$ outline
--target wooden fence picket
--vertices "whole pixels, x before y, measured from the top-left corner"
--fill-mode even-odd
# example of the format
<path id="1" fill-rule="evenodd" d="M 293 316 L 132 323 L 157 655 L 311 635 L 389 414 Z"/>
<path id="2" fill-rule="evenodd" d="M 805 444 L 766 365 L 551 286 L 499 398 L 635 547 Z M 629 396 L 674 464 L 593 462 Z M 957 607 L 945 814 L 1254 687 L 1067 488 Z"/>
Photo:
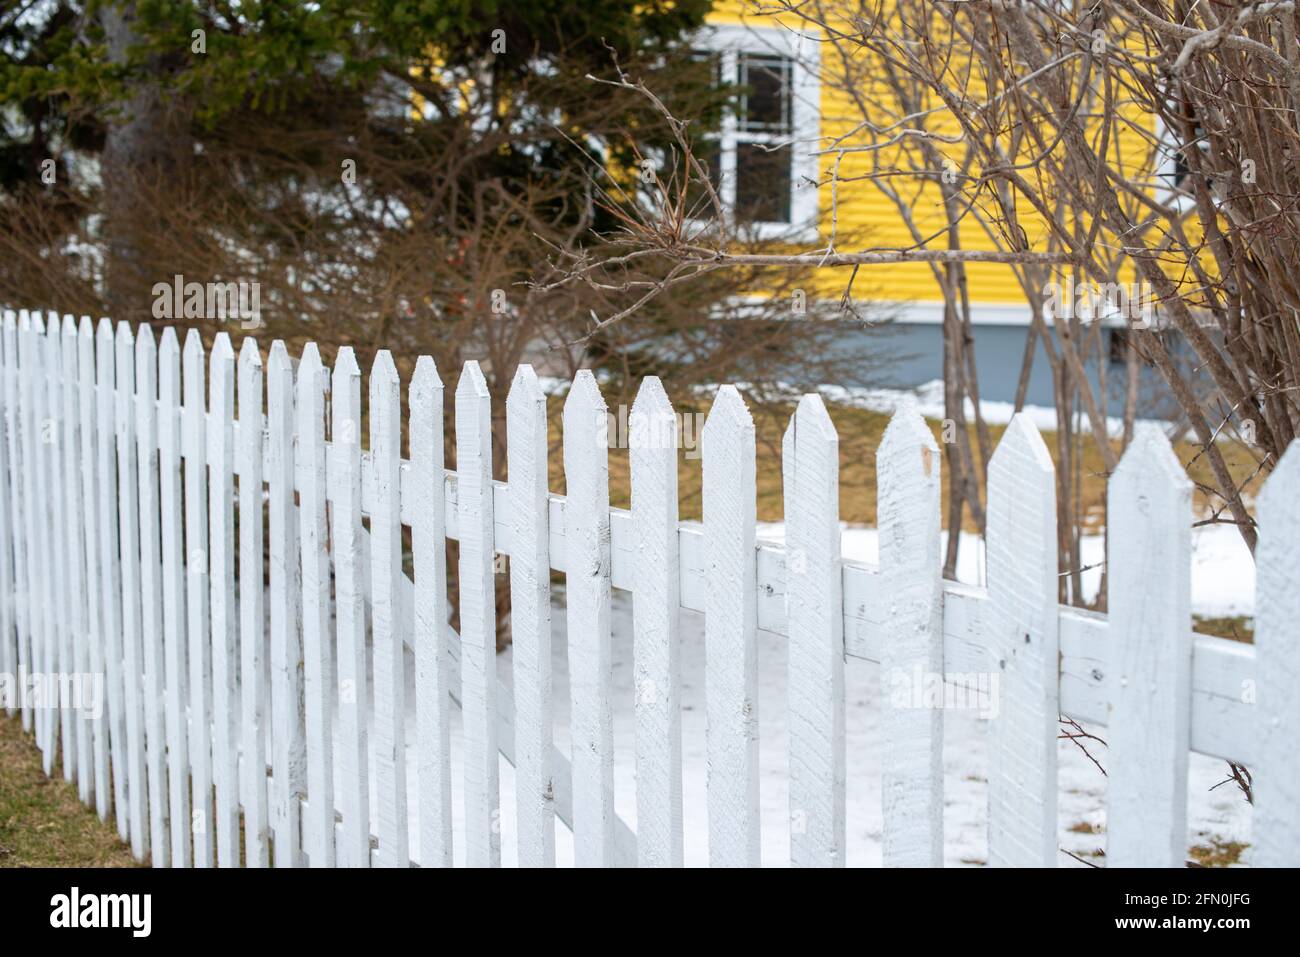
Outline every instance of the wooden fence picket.
<path id="1" fill-rule="evenodd" d="M 418 768 L 419 862 L 422 867 L 451 867 L 453 854 L 450 746 L 450 676 L 445 644 L 448 623 L 443 411 L 444 389 L 433 360 L 423 355 L 417 362 L 409 389 L 411 467 L 414 498 L 411 508 L 413 568 L 415 590 L 413 632 L 417 726 Z"/>
<path id="2" fill-rule="evenodd" d="M 185 553 L 183 535 L 184 510 L 182 480 L 182 409 L 181 350 L 174 327 L 165 327 L 159 341 L 159 403 L 158 430 L 162 560 L 163 633 L 165 685 L 165 728 L 167 739 L 169 803 L 171 828 L 171 859 L 173 867 L 189 867 L 193 864 L 194 820 L 191 809 L 190 734 L 187 713 L 189 701 L 189 655 Z"/>
<path id="3" fill-rule="evenodd" d="M 838 461 L 838 436 L 819 395 L 804 395 L 791 418 L 783 440 L 784 512 L 786 519 L 786 600 L 789 634 L 788 683 L 790 735 L 790 781 L 791 863 L 796 866 L 843 867 L 845 855 L 845 755 L 844 666 L 840 556 Z"/>
<path id="4" fill-rule="evenodd" d="M 16 527 L 9 515 L 0 511 L 0 624 L 0 673 L 9 676 L 10 683 L 18 673 L 18 654 L 19 626 L 16 619 L 17 599 L 21 590 L 16 577 L 21 560 L 22 546 Z M 14 425 L 14 408 L 9 386 L 14 367 L 11 339 L 7 333 L 13 314 L 5 309 L 0 326 L 0 400 L 3 404 L 0 421 L 0 510 L 5 503 L 14 502 L 12 487 L 14 457 L 12 439 Z M 7 716 L 14 717 L 21 695 L 15 687 L 11 693 L 4 695 L 3 706 Z M 83 772 L 79 778 L 81 800 L 86 801 L 86 776 Z"/>
<path id="5" fill-rule="evenodd" d="M 578 371 L 563 408 L 563 458 L 567 493 L 565 506 L 567 634 L 570 678 L 575 861 L 579 867 L 611 866 L 614 853 L 613 730 L 610 692 L 611 670 L 611 564 L 609 518 L 607 409 L 592 371 Z"/>
<path id="6" fill-rule="evenodd" d="M 21 447 L 19 458 L 21 477 L 22 514 L 21 519 L 26 548 L 24 605 L 27 633 L 19 645 L 19 668 L 27 674 L 39 669 L 44 612 L 41 578 L 41 542 L 38 533 L 38 511 L 36 462 L 37 448 L 35 433 L 38 420 L 33 409 L 33 381 L 39 373 L 37 358 L 33 353 L 32 317 L 25 309 L 20 312 L 17 332 L 18 370 L 17 429 Z M 22 712 L 24 731 L 37 733 L 38 747 L 40 743 L 38 727 L 41 710 L 33 708 L 30 698 L 25 696 Z"/>
<path id="7" fill-rule="evenodd" d="M 399 378 L 390 353 L 383 349 L 376 354 L 369 381 L 370 445 L 375 487 L 375 505 L 371 520 L 371 554 L 375 719 L 375 771 L 377 786 L 379 857 L 381 867 L 409 867 L 406 779 L 404 625 L 400 611 L 398 589 L 402 575 L 402 543 L 400 511 L 401 394 Z"/>
<path id="8" fill-rule="evenodd" d="M 240 792 L 244 816 L 244 858 L 246 867 L 265 868 L 269 862 L 268 787 L 266 745 L 269 723 L 264 583 L 265 579 L 264 534 L 265 512 L 263 478 L 264 398 L 263 365 L 255 338 L 247 335 L 242 342 L 238 359 L 237 379 L 239 429 L 236 456 L 239 478 L 239 650 L 241 741 Z"/>
<path id="9" fill-rule="evenodd" d="M 57 667 L 56 655 L 59 638 L 59 610 L 54 603 L 54 578 L 60 565 L 51 528 L 55 518 L 50 507 L 49 490 L 51 459 L 51 441 L 55 429 L 49 415 L 50 388 L 49 381 L 57 358 L 51 355 L 44 318 L 33 311 L 33 353 L 39 366 L 39 373 L 32 388 L 35 444 L 34 465 L 36 480 L 33 503 L 36 507 L 37 530 L 41 537 L 39 553 L 41 565 L 40 596 L 43 606 L 43 627 L 39 649 L 33 653 L 33 665 L 42 675 L 51 675 Z M 48 775 L 52 774 L 57 752 L 58 713 L 48 700 L 43 700 L 38 714 L 37 743 L 42 755 L 43 770 Z"/>
<path id="10" fill-rule="evenodd" d="M 157 347 L 152 328 L 142 323 L 136 342 L 136 425 L 140 540 L 141 625 L 146 766 L 151 858 L 154 867 L 166 867 L 171 865 L 170 811 L 167 777 L 167 743 L 165 725 L 165 687 L 163 642 L 161 541 L 159 484 Z"/>
<path id="11" fill-rule="evenodd" d="M 1300 697 L 1297 693 L 1297 681 L 1300 677 L 1300 633 L 1295 625 L 1300 618 L 1300 566 L 1295 559 L 1296 542 L 1300 541 L 1300 443 L 1293 441 L 1267 480 L 1257 502 L 1259 537 L 1256 553 L 1256 683 L 1253 687 L 1260 755 L 1254 770 L 1253 865 L 1272 867 L 1300 867 L 1300 757 L 1295 743 L 1300 739 Z"/>
<path id="12" fill-rule="evenodd" d="M 365 625 L 364 570 L 362 566 L 362 481 L 360 371 L 352 347 L 342 347 L 337 354 L 331 382 L 331 439 L 333 458 L 329 474 L 335 583 L 339 729 L 336 751 L 339 768 L 339 802 L 342 814 L 342 836 L 337 847 L 340 863 L 353 867 L 369 867 L 371 863 L 368 747 L 367 742 L 368 699 Z"/>
<path id="13" fill-rule="evenodd" d="M 755 432 L 752 418 L 735 386 L 723 386 L 718 392 L 702 431 L 703 515 L 706 557 L 705 643 L 708 770 L 707 787 L 710 865 L 716 867 L 755 867 L 760 865 L 760 843 L 756 607 L 756 551 Z"/>
<path id="14" fill-rule="evenodd" d="M 210 355 L 208 452 L 209 470 L 209 569 L 212 675 L 212 759 L 216 820 L 215 840 L 218 865 L 222 867 L 237 867 L 240 861 L 239 708 L 239 680 L 238 613 L 235 602 L 234 470 L 235 358 L 228 332 L 215 335 Z"/>
<path id="15" fill-rule="evenodd" d="M 56 577 L 50 584 L 56 595 L 62 598 L 68 588 L 69 546 L 67 526 L 69 516 L 64 507 L 63 493 L 66 481 L 67 434 L 62 326 L 58 314 L 52 311 L 48 314 L 47 333 L 48 352 L 47 369 L 48 392 L 46 445 L 49 455 L 49 463 L 47 495 L 51 514 L 51 549 L 54 556 Z M 55 680 L 50 690 L 51 697 L 56 699 L 58 720 L 57 733 L 64 782 L 73 782 L 76 774 L 75 731 L 73 725 L 73 703 L 61 680 Z M 51 656 L 52 676 L 71 675 L 75 670 L 73 663 L 73 608 L 71 600 L 58 600 L 55 615 L 57 623 L 57 641 Z"/>
<path id="16" fill-rule="evenodd" d="M 54 341 L 49 338 L 49 327 L 37 314 L 33 349 L 39 357 L 40 376 L 33 388 L 34 410 L 36 418 L 36 486 L 37 526 L 41 539 L 41 599 L 44 603 L 43 626 L 40 656 L 34 658 L 44 676 L 54 675 L 58 669 L 58 649 L 60 644 L 62 602 L 57 602 L 55 582 L 61 567 L 57 534 L 57 516 L 51 493 L 57 461 L 57 418 L 51 413 L 57 402 L 56 378 L 59 361 Z M 55 700 L 46 700 L 41 710 L 38 740 L 42 753 L 43 769 L 48 776 L 53 773 L 59 742 L 59 711 Z M 47 699 L 53 699 L 57 691 L 47 690 Z"/>
<path id="17" fill-rule="evenodd" d="M 99 694 L 104 692 L 102 677 L 105 673 L 106 661 L 102 583 L 98 572 L 100 559 L 99 528 L 101 521 L 98 490 L 97 443 L 96 348 L 94 327 L 88 317 L 83 316 L 77 328 L 79 389 L 78 408 L 80 436 L 81 500 L 80 510 L 84 547 L 88 657 L 88 670 L 100 683 Z M 90 723 L 94 803 L 100 820 L 106 820 L 110 809 L 109 748 L 107 727 L 102 715 Z"/>
<path id="18" fill-rule="evenodd" d="M 460 533 L 459 564 L 462 707 L 465 748 L 465 831 L 468 866 L 494 867 L 500 864 L 498 744 L 497 737 L 494 529 L 490 400 L 485 380 L 477 362 L 465 363 L 456 392 L 455 414 L 456 434 L 458 518 Z"/>
<path id="19" fill-rule="evenodd" d="M 990 670 L 998 677 L 996 711 L 989 724 L 989 778 L 988 801 L 989 861 L 993 866 L 1057 866 L 1057 738 L 1059 725 L 1057 571 L 1054 469 L 1048 452 L 1031 420 L 1021 412 L 1013 417 L 990 461 L 988 483 L 987 552 L 990 630 L 986 637 Z"/>
<path id="20" fill-rule="evenodd" d="M 130 324 L 122 320 L 116 330 L 116 414 L 122 605 L 122 685 L 124 696 L 127 762 L 125 769 L 132 851 L 139 861 L 149 852 L 143 704 L 143 651 L 141 618 L 139 489 L 135 407 L 135 340 Z"/>
<path id="21" fill-rule="evenodd" d="M 330 585 L 326 499 L 325 397 L 329 383 L 315 343 L 305 345 L 298 372 L 297 405 L 298 460 L 301 546 L 305 723 L 307 770 L 308 815 L 304 829 L 304 843 L 310 867 L 335 867 L 335 812 L 333 786 L 333 723 L 334 655 L 330 625 Z"/>
<path id="22" fill-rule="evenodd" d="M 551 755 L 553 751 L 549 536 L 548 448 L 546 400 L 532 365 L 522 365 L 517 369 L 507 401 L 507 441 L 509 484 L 509 517 L 512 547 L 510 564 L 511 622 L 515 710 L 515 757 L 520 867 L 553 867 L 555 863 L 555 833 Z"/>
<path id="23" fill-rule="evenodd" d="M 194 845 L 194 867 L 212 867 L 215 863 L 213 833 L 215 817 L 213 790 L 211 734 L 212 703 L 208 513 L 208 486 L 206 408 L 206 366 L 202 341 L 197 331 L 192 328 L 186 335 L 182 354 L 184 391 L 183 422 L 183 463 L 185 498 L 186 595 L 189 676 L 189 747 L 190 775 L 193 807 L 191 828 Z"/>
<path id="24" fill-rule="evenodd" d="M 272 793 L 274 845 L 274 863 L 277 868 L 301 867 L 301 799 L 304 788 L 305 736 L 302 709 L 302 649 L 299 629 L 298 538 L 295 502 L 294 425 L 294 370 L 283 340 L 275 340 L 270 351 L 268 377 L 268 412 L 269 440 L 268 459 L 270 630 L 272 725 Z"/>
<path id="25" fill-rule="evenodd" d="M 675 413 L 658 377 L 644 377 L 629 416 L 631 503 L 639 557 L 633 589 L 635 738 L 637 791 L 638 865 L 642 867 L 679 867 L 683 866 L 682 747 L 680 684 L 678 526 L 678 431 Z"/>
<path id="26" fill-rule="evenodd" d="M 9 625 L 13 630 L 11 640 L 6 629 L 6 642 L 10 650 L 10 667 L 14 673 L 26 672 L 28 644 L 27 578 L 28 547 L 24 539 L 23 498 L 20 439 L 21 411 L 18 398 L 19 362 L 16 313 L 7 309 L 4 313 L 2 330 L 4 371 L 3 379 L 5 444 L 6 459 L 4 464 L 6 500 L 9 507 L 5 515 L 13 563 L 11 584 L 13 600 L 5 605 L 12 610 Z M 24 729 L 30 728 L 30 712 L 25 695 L 18 694 L 7 710 L 9 714 L 20 713 Z"/>
<path id="27" fill-rule="evenodd" d="M 924 682 L 941 681 L 944 675 L 940 538 L 940 453 L 932 435 L 912 401 L 895 411 L 877 451 L 877 485 L 882 595 L 887 604 L 881 659 L 883 864 L 891 867 L 941 867 L 943 860 L 943 708 L 923 705 Z M 903 693 L 908 701 L 896 700 Z"/>
<path id="28" fill-rule="evenodd" d="M 99 545 L 100 594 L 103 601 L 102 624 L 107 675 L 106 696 L 109 746 L 114 810 L 119 836 L 128 840 L 127 757 L 125 722 L 123 660 L 123 603 L 118 526 L 112 517 L 118 514 L 119 491 L 114 443 L 116 379 L 114 331 L 108 319 L 101 319 L 96 330 L 97 396 L 97 509 L 100 516 Z"/>
<path id="29" fill-rule="evenodd" d="M 62 428 L 63 454 L 63 502 L 67 588 L 68 620 L 71 632 L 71 657 L 68 667 L 78 682 L 91 681 L 89 662 L 85 546 L 81 512 L 82 452 L 79 401 L 80 393 L 77 327 L 72 315 L 67 315 L 63 321 L 61 354 L 63 389 Z M 71 732 L 76 751 L 76 777 L 79 799 L 88 806 L 91 802 L 94 775 L 91 754 L 91 733 L 89 715 L 83 711 L 94 689 L 74 684 L 74 693 L 81 692 L 73 710 Z M 0 465 L 0 479 L 4 470 Z M 74 746 L 70 740 L 65 746 Z"/>
<path id="30" fill-rule="evenodd" d="M 1158 424 L 1141 423 L 1108 484 L 1107 578 L 1109 619 L 1123 638 L 1110 644 L 1107 815 L 1107 867 L 1184 867 L 1187 859 L 1187 792 L 1190 736 L 1192 647 L 1188 639 L 1190 608 L 1192 485 Z"/>

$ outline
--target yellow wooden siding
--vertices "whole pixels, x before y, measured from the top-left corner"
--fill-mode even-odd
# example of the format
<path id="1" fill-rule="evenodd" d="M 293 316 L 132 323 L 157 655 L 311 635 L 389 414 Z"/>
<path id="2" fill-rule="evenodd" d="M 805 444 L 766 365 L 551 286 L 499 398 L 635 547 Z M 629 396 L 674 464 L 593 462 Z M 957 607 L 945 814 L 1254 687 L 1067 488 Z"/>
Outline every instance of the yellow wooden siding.
<path id="1" fill-rule="evenodd" d="M 915 239 L 892 201 L 869 180 L 856 179 L 872 170 L 870 154 L 846 153 L 839 166 L 837 249 L 847 251 L 877 247 L 892 248 L 912 246 Z M 855 297 L 938 303 L 943 301 L 930 264 L 912 263 L 895 265 L 862 267 L 854 284 Z M 966 269 L 972 302 L 1022 304 L 1026 301 L 1024 292 L 1010 267 L 989 263 L 971 263 Z M 862 121 L 860 108 L 846 93 L 822 83 L 820 99 L 820 134 L 824 139 L 846 134 Z M 918 184 L 898 178 L 894 181 L 904 196 L 916 195 L 910 211 L 917 229 L 927 238 L 944 228 L 946 218 L 936 184 L 918 191 Z M 714 24 L 741 24 L 753 27 L 779 27 L 783 18 L 773 15 L 745 15 L 745 0 L 719 0 L 707 21 Z M 968 216 L 962 224 L 961 240 L 965 249 L 997 249 L 977 219 Z M 1018 210 L 1031 250 L 1045 246 L 1047 226 L 1031 209 Z M 849 269 L 820 271 L 818 295 L 837 296 L 843 292 Z M 830 238 L 830 186 L 818 190 L 818 227 L 822 246 Z M 961 127 L 951 114 L 937 113 L 926 119 L 930 129 L 942 133 L 958 133 Z M 1146 146 L 1135 133 L 1127 144 L 1137 163 L 1148 163 Z M 820 160 L 820 180 L 827 183 L 834 165 L 834 157 L 826 156 Z M 926 245 L 943 249 L 947 243 L 944 236 L 935 236 Z M 1120 278 L 1131 282 L 1132 268 L 1123 269 Z M 882 155 L 877 165 L 888 168 L 890 161 Z M 967 93 L 978 99 L 979 91 L 972 88 Z"/>

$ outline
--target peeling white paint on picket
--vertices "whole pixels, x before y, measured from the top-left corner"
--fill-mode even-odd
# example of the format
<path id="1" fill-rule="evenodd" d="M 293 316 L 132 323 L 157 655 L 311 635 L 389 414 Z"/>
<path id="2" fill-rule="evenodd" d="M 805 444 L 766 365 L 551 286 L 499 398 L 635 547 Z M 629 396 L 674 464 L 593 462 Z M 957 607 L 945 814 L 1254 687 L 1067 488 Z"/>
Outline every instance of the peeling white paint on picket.
<path id="1" fill-rule="evenodd" d="M 175 330 L 169 327 L 164 329 L 159 342 L 159 464 L 162 558 L 163 638 L 165 685 L 165 724 L 167 740 L 169 802 L 171 829 L 171 866 L 188 867 L 192 865 L 193 820 L 191 810 L 188 714 L 189 701 L 185 558 L 182 521 L 183 497 L 182 485 L 181 352 Z M 87 515 L 94 516 L 88 504 Z M 94 529 L 94 521 L 86 527 Z"/>
<path id="2" fill-rule="evenodd" d="M 376 355 L 369 382 L 370 440 L 375 492 L 375 508 L 370 521 L 374 664 L 375 731 L 374 746 L 378 812 L 379 858 L 382 867 L 405 867 L 409 866 L 405 741 L 405 676 L 403 642 L 404 625 L 398 610 L 398 588 L 403 569 L 400 512 L 400 467 L 401 411 L 400 382 L 390 353 L 383 349 Z"/>
<path id="3" fill-rule="evenodd" d="M 140 551 L 142 676 L 151 861 L 154 867 L 165 867 L 171 864 L 171 826 L 167 777 L 167 744 L 165 726 L 165 682 L 163 636 L 163 611 L 159 484 L 158 417 L 158 355 L 153 329 L 142 324 L 135 344 L 138 483 L 140 527 Z M 70 507 L 69 514 L 76 515 L 76 508 Z"/>
<path id="4" fill-rule="evenodd" d="M 63 505 L 67 575 L 71 657 L 68 667 L 76 674 L 90 674 L 88 638 L 87 596 L 85 584 L 85 548 L 83 528 L 79 520 L 81 496 L 81 442 L 79 360 L 79 346 L 76 323 L 70 315 L 65 316 L 62 331 L 62 363 L 63 395 L 61 440 L 63 444 Z M 75 775 L 79 797 L 83 803 L 90 804 L 94 777 L 91 753 L 91 723 L 74 710 L 68 710 L 72 718 L 76 752 Z M 0 579 L 7 587 L 12 574 L 6 536 L 0 536 L 0 547 L 6 550 L 0 562 Z M 7 618 L 0 618 L 0 625 L 7 629 L 0 645 L 7 645 L 13 624 Z M 156 500 L 152 504 L 152 521 L 157 521 Z M 0 464 L 0 483 L 4 482 L 4 468 Z M 5 616 L 13 614 L 5 603 Z M 72 742 L 65 739 L 65 748 L 73 747 Z M 0 497 L 6 490 L 0 486 Z M 141 344 L 146 341 L 142 333 Z"/>
<path id="5" fill-rule="evenodd" d="M 678 427 L 671 404 L 657 376 L 644 378 L 630 414 L 630 463 L 632 512 L 637 531 L 638 562 L 633 605 L 638 845 L 639 867 L 682 867 L 684 858 L 682 774 L 681 688 L 678 613 L 679 568 L 677 551 L 678 507 Z"/>
<path id="6" fill-rule="evenodd" d="M 122 594 L 118 526 L 112 519 L 118 512 L 118 480 L 114 449 L 115 429 L 114 424 L 115 404 L 111 399 L 116 393 L 113 327 L 107 319 L 101 319 L 96 332 L 97 399 L 96 404 L 98 419 L 96 424 L 97 490 L 96 513 L 99 517 L 99 553 L 100 594 L 103 604 L 102 623 L 106 669 L 107 727 L 113 796 L 112 800 L 119 836 L 125 841 L 128 836 L 124 686 L 122 675 Z"/>
<path id="7" fill-rule="evenodd" d="M 237 442 L 237 464 L 239 484 L 239 603 L 240 743 L 241 747 L 240 792 L 244 815 L 244 850 L 246 867 L 268 867 L 270 832 L 266 745 L 270 717 L 269 704 L 265 610 L 265 568 L 264 545 L 265 507 L 263 493 L 264 383 L 262 360 L 255 341 L 249 336 L 241 346 L 238 359 L 238 413 L 240 426 Z"/>
<path id="8" fill-rule="evenodd" d="M 609 866 L 614 861 L 613 733 L 610 694 L 611 654 L 611 607 L 607 410 L 592 372 L 583 369 L 576 377 L 563 409 L 563 457 L 567 496 L 564 525 L 570 548 L 565 565 L 573 766 L 575 863 L 581 867 Z"/>
<path id="9" fill-rule="evenodd" d="M 660 382 L 646 380 L 631 414 L 632 510 L 609 508 L 606 409 L 595 376 L 581 372 L 566 400 L 562 424 L 566 497 L 548 493 L 546 401 L 530 368 L 519 369 L 504 410 L 508 482 L 493 481 L 491 404 L 483 369 L 467 364 L 456 395 L 456 472 L 443 467 L 449 432 L 437 369 L 421 357 L 410 382 L 410 461 L 401 460 L 401 387 L 393 358 L 380 352 L 370 379 L 370 450 L 363 453 L 361 375 L 351 349 L 340 350 L 330 382 L 313 345 L 296 370 L 283 342 L 271 347 L 265 417 L 259 347 L 245 337 L 237 365 L 227 336 L 213 341 L 209 392 L 201 340 L 187 335 L 184 372 L 176 333 L 99 323 L 7 312 L 0 330 L 0 668 L 108 671 L 105 719 L 86 723 L 62 708 L 23 708 L 50 774 L 59 762 L 86 801 L 157 865 L 237 864 L 242 822 L 246 865 L 408 865 L 405 750 L 415 749 L 419 865 L 446 866 L 459 839 L 471 865 L 500 863 L 499 755 L 516 766 L 520 864 L 553 866 L 555 820 L 573 831 L 578 864 L 666 866 L 682 863 L 681 729 L 676 619 L 679 608 L 706 614 L 709 858 L 716 865 L 760 864 L 756 630 L 789 636 L 791 860 L 796 864 L 841 865 L 847 852 L 843 806 L 854 777 L 844 768 L 844 656 L 881 663 L 884 863 L 933 866 L 942 864 L 942 712 L 926 704 L 930 677 L 965 686 L 995 674 L 1001 687 L 990 729 L 990 862 L 1055 866 L 1058 713 L 1110 727 L 1109 865 L 1181 865 L 1186 854 L 1186 770 L 1189 750 L 1249 764 L 1256 784 L 1254 864 L 1300 864 L 1300 708 L 1294 544 L 1300 535 L 1300 459 L 1285 455 L 1260 496 L 1257 648 L 1189 632 L 1190 486 L 1162 434 L 1141 429 L 1110 484 L 1109 616 L 1058 606 L 1052 463 L 1031 423 L 1017 416 L 990 463 L 988 589 L 939 580 L 939 450 L 914 407 L 898 410 L 878 451 L 881 567 L 843 559 L 839 552 L 837 435 L 819 398 L 801 400 L 784 441 L 786 545 L 755 542 L 755 430 L 738 391 L 721 389 L 704 432 L 704 523 L 678 522 L 676 421 Z M 632 591 L 638 835 L 614 812 L 610 588 Z M 566 575 L 573 760 L 551 742 L 549 574 Z M 510 557 L 514 675 L 496 674 L 495 574 Z M 465 831 L 452 833 L 451 706 L 461 707 L 465 733 Z M 461 635 L 450 630 L 444 544 L 459 542 Z M 416 733 L 404 740 L 404 655 L 414 652 Z M 367 601 L 373 622 L 375 696 L 368 696 Z M 402 571 L 403 526 L 410 527 L 415 580 Z"/>
<path id="10" fill-rule="evenodd" d="M 432 358 L 419 358 L 409 389 L 411 462 L 414 500 L 411 519 L 414 585 L 412 642 L 414 647 L 418 762 L 419 859 L 422 866 L 452 866 L 453 846 L 450 747 L 450 670 L 445 652 L 445 624 L 448 619 L 444 493 L 444 388 Z"/>
<path id="11" fill-rule="evenodd" d="M 553 735 L 548 504 L 548 448 L 546 400 L 532 366 L 522 364 L 516 372 L 507 400 L 507 439 L 511 528 L 516 547 L 510 561 L 511 624 L 515 712 L 515 746 L 519 863 L 525 867 L 554 867 L 555 843 L 553 768 Z"/>
<path id="12" fill-rule="evenodd" d="M 735 386 L 721 387 L 702 431 L 703 498 L 706 574 L 705 623 L 708 775 L 707 784 L 710 865 L 714 866 L 757 866 L 760 862 L 755 536 L 756 532 L 755 435 L 753 421 Z"/>
<path id="13" fill-rule="evenodd" d="M 337 458 L 329 473 L 336 603 L 339 728 L 336 753 L 340 771 L 339 802 L 342 814 L 342 836 L 337 846 L 339 862 L 352 867 L 369 867 L 371 862 L 367 725 L 368 701 L 362 539 L 362 487 L 360 370 L 351 347 L 343 347 L 336 358 L 331 385 L 331 440 Z"/>
<path id="14" fill-rule="evenodd" d="M 1257 545 L 1256 680 L 1253 690 L 1257 716 L 1253 730 L 1259 735 L 1258 764 L 1254 769 L 1255 816 L 1253 824 L 1254 863 L 1259 866 L 1290 867 L 1300 865 L 1300 727 L 1300 629 L 1300 564 L 1295 557 L 1296 542 L 1300 540 L 1300 446 L 1293 442 L 1276 466 L 1258 500 L 1259 541 Z"/>
<path id="15" fill-rule="evenodd" d="M 240 858 L 238 750 L 239 746 L 238 647 L 238 615 L 235 590 L 234 481 L 235 357 L 228 333 L 217 334 L 210 354 L 208 452 L 211 474 L 209 486 L 210 602 L 212 674 L 212 762 L 215 791 L 216 834 L 215 839 L 218 864 L 222 867 L 237 867 Z"/>
<path id="16" fill-rule="evenodd" d="M 271 800 L 275 867 L 280 868 L 301 866 L 301 805 L 304 765 L 306 759 L 302 707 L 302 646 L 300 637 L 299 564 L 297 516 L 295 507 L 294 420 L 294 373 L 285 344 L 277 339 L 270 348 L 268 376 L 268 447 L 266 472 L 268 492 L 272 762 Z"/>
<path id="17" fill-rule="evenodd" d="M 1059 728 L 1057 577 L 1054 470 L 1047 449 L 1032 422 L 1023 414 L 1014 416 L 989 463 L 987 549 L 990 630 L 985 636 L 988 659 L 985 667 L 1000 677 L 1000 707 L 989 723 L 989 863 L 995 866 L 1057 867 L 1057 737 Z"/>
<path id="18" fill-rule="evenodd" d="M 494 521 L 492 494 L 491 420 L 490 399 L 485 379 L 477 361 L 465 364 L 456 391 L 455 405 L 458 518 L 461 530 L 459 560 L 462 707 L 465 757 L 465 805 L 467 862 L 473 867 L 494 867 L 500 864 L 498 743 L 496 733 L 496 647 L 494 554 L 492 544 Z"/>
<path id="19" fill-rule="evenodd" d="M 184 395 L 182 444 L 184 485 L 185 579 L 186 589 L 189 716 L 189 741 L 190 779 L 192 800 L 191 829 L 195 867 L 211 867 L 215 864 L 213 833 L 215 819 L 212 766 L 212 679 L 209 601 L 208 499 L 206 397 L 206 366 L 203 345 L 198 333 L 192 328 L 186 336 L 182 354 Z"/>
<path id="20" fill-rule="evenodd" d="M 944 674 L 940 534 L 940 453 L 933 437 L 913 402 L 901 405 L 887 427 L 877 453 L 877 492 L 882 588 L 887 606 L 881 652 L 882 740 L 884 751 L 882 769 L 883 865 L 910 867 L 940 867 L 943 861 L 943 709 L 926 705 L 925 692 Z"/>
<path id="21" fill-rule="evenodd" d="M 1187 851 L 1187 798 L 1190 725 L 1191 647 L 1182 624 L 1190 619 L 1192 486 L 1158 424 L 1141 424 L 1108 484 L 1108 616 L 1126 638 L 1112 648 L 1108 750 L 1107 866 L 1185 867 Z"/>

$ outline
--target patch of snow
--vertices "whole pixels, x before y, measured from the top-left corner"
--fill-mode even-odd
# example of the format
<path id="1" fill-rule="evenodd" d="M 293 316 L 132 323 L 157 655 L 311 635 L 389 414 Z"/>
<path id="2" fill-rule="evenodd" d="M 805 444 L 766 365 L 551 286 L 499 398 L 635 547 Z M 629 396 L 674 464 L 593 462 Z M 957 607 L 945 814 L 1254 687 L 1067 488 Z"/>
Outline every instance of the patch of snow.
<path id="1" fill-rule="evenodd" d="M 851 866 L 879 866 L 882 858 L 880 666 L 857 659 L 846 661 L 847 863 Z M 949 710 L 945 715 L 945 863 L 949 866 L 975 866 L 987 861 L 987 722 L 974 710 Z M 761 851 L 764 866 L 788 865 L 788 721 L 786 641 L 783 636 L 759 632 L 759 684 Z M 683 611 L 680 618 L 682 695 L 684 846 L 687 866 L 705 866 L 708 861 L 706 780 L 707 766 L 703 616 Z M 636 830 L 631 594 L 617 589 L 613 594 L 612 700 L 615 755 L 615 800 L 617 813 Z M 1060 741 L 1059 846 L 1089 859 L 1105 846 L 1106 777 L 1071 741 Z M 1210 790 L 1228 776 L 1224 762 L 1193 753 L 1190 766 L 1189 845 L 1212 840 L 1250 842 L 1250 806 L 1231 784 Z M 563 586 L 555 587 L 552 607 L 555 744 L 562 753 L 571 753 Z M 464 754 L 459 709 L 453 707 L 451 733 L 455 863 L 464 864 Z M 407 751 L 412 855 L 418 855 L 418 781 L 412 660 L 407 658 Z M 517 864 L 515 779 L 512 767 L 500 761 L 502 864 Z M 556 819 L 556 853 L 559 866 L 573 865 L 572 834 Z M 510 650 L 497 657 L 498 675 L 512 685 Z M 1105 767 L 1105 747 L 1090 741 L 1091 752 Z M 1061 853 L 1061 866 L 1086 866 Z M 371 812 L 377 807 L 372 774 Z M 1104 729 L 1088 729 L 1104 738 Z"/>

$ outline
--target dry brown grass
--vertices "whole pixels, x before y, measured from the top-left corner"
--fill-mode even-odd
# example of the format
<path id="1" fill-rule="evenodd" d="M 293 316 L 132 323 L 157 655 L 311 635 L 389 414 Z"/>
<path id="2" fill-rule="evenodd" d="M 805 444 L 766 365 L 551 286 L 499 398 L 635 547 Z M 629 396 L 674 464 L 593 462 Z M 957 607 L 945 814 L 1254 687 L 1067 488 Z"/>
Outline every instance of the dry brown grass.
<path id="1" fill-rule="evenodd" d="M 112 820 L 101 822 L 93 810 L 80 803 L 75 786 L 64 781 L 59 773 L 48 779 L 42 769 L 40 753 L 30 735 L 23 732 L 19 718 L 0 717 L 0 867 L 138 867 L 128 846 L 119 840 Z"/>

